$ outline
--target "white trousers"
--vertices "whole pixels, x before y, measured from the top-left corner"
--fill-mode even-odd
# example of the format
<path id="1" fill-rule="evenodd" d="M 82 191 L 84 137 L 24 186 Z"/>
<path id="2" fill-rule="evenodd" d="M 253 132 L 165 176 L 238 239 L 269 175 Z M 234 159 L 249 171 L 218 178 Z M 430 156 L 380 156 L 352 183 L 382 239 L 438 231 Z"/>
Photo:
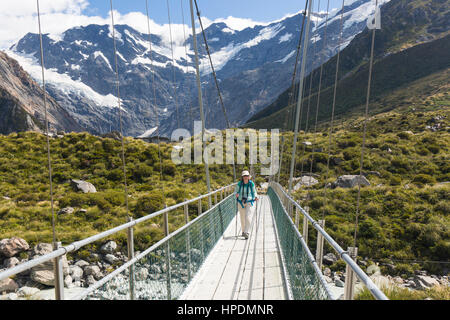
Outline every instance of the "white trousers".
<path id="1" fill-rule="evenodd" d="M 245 203 L 243 209 L 239 202 L 238 204 L 238 209 L 240 216 L 241 223 L 241 227 L 243 232 L 247 233 L 249 232 L 250 224 L 250 217 L 251 209 L 252 207 L 250 203 Z"/>

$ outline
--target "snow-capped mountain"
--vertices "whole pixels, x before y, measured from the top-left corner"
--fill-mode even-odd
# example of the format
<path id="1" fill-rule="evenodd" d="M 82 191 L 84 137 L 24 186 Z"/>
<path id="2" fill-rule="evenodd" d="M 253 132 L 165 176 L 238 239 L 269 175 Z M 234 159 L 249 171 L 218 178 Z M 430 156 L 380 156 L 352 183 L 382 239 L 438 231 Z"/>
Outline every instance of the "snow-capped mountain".
<path id="1" fill-rule="evenodd" d="M 116 25 L 117 59 L 120 87 L 120 94 L 124 130 L 127 135 L 139 136 L 148 130 L 157 126 L 154 109 L 158 112 L 161 132 L 168 136 L 174 128 L 183 127 L 192 130 L 192 121 L 199 118 L 193 59 L 192 37 L 173 43 L 173 55 L 167 38 L 157 34 L 149 36 L 126 25 Z M 299 13 L 262 25 L 257 25 L 236 31 L 224 22 L 211 23 L 206 29 L 206 35 L 219 81 L 229 119 L 233 126 L 238 126 L 271 102 L 290 85 L 295 56 L 303 15 Z M 84 127 L 94 133 L 102 133 L 117 129 L 119 125 L 118 94 L 116 87 L 114 52 L 111 27 L 107 25 L 88 25 L 67 30 L 57 39 L 48 35 L 43 35 L 46 72 L 49 93 Z M 330 14 L 328 23 L 327 48 L 323 47 L 325 27 L 325 13 L 312 14 L 311 43 L 307 61 L 307 72 L 327 60 L 337 52 L 338 43 L 340 10 L 333 10 Z M 225 128 L 225 121 L 221 110 L 201 35 L 197 35 L 200 51 L 202 80 L 207 128 Z M 366 27 L 366 19 L 374 10 L 373 0 L 349 0 L 344 10 L 343 49 L 354 37 Z M 32 77 L 40 82 L 39 63 L 39 35 L 29 33 L 9 49 L 8 54 L 15 58 Z M 384 3 L 390 0 L 378 1 Z"/>

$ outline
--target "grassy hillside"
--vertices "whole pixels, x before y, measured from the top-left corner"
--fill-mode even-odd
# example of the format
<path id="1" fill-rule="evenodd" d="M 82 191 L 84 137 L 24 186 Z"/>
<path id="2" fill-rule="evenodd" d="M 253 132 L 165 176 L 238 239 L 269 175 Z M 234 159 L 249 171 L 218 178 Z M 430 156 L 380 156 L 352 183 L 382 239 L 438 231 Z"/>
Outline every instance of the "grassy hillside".
<path id="1" fill-rule="evenodd" d="M 427 261 L 446 261 L 450 255 L 450 183 L 450 145 L 450 111 L 449 107 L 435 108 L 449 99 L 447 95 L 436 94 L 415 108 L 416 112 L 392 111 L 372 117 L 368 124 L 367 152 L 364 166 L 371 186 L 363 188 L 358 243 L 360 257 L 395 265 L 395 270 L 383 265 L 382 271 L 402 275 L 409 275 L 416 269 L 426 269 L 432 272 L 444 272 L 448 265 L 431 263 L 413 264 L 410 260 Z M 84 133 L 72 133 L 51 140 L 56 211 L 67 206 L 75 208 L 75 213 L 58 215 L 56 223 L 58 238 L 66 244 L 126 222 L 120 153 L 120 142 L 109 138 L 100 138 Z M 0 233 L 3 237 L 20 236 L 32 243 L 51 240 L 51 222 L 45 142 L 45 137 L 40 134 L 28 132 L 0 136 Z M 327 231 L 344 247 L 352 244 L 356 198 L 356 189 L 334 189 L 328 191 L 328 201 L 323 197 L 323 186 L 342 174 L 358 174 L 361 139 L 361 118 L 354 117 L 338 124 L 333 141 L 330 179 L 325 181 L 328 137 L 326 131 L 316 134 L 316 148 L 323 149 L 314 153 L 313 172 L 318 176 L 319 184 L 310 189 L 295 191 L 294 196 L 302 205 L 310 207 L 312 216 L 319 219 L 325 213 Z M 126 139 L 126 152 L 130 210 L 133 217 L 137 218 L 163 208 L 162 185 L 169 205 L 206 192 L 203 165 L 174 165 L 170 159 L 172 148 L 170 144 L 162 144 L 163 164 L 163 183 L 159 182 L 159 166 L 157 146 L 133 139 Z M 163 237 L 162 219 L 156 218 L 136 228 L 136 244 L 140 250 Z M 216 187 L 232 182 L 232 167 L 228 165 L 211 165 L 212 186 Z M 84 194 L 74 191 L 68 182 L 70 178 L 87 180 L 97 187 L 98 193 Z M 300 147 L 296 160 L 296 176 L 300 176 L 302 167 L 309 172 L 312 147 L 306 147 L 304 155 Z M 286 145 L 280 183 L 286 185 L 293 133 L 285 133 Z M 183 214 L 180 210 L 170 216 L 171 231 L 184 224 Z M 127 236 L 123 233 L 113 238 L 123 244 Z M 311 248 L 315 247 L 315 232 L 310 232 Z M 197 209 L 195 204 L 189 208 L 192 217 L 196 217 Z M 342 268 L 342 260 L 331 267 L 336 270 Z M 308 141 L 315 140 L 309 132 L 304 138 Z M 259 175 L 255 180 L 259 183 L 265 180 Z M 244 166 L 237 166 L 238 173 Z M 203 204 L 205 210 L 207 206 L 206 200 Z M 82 250 L 80 254 L 89 254 Z"/>

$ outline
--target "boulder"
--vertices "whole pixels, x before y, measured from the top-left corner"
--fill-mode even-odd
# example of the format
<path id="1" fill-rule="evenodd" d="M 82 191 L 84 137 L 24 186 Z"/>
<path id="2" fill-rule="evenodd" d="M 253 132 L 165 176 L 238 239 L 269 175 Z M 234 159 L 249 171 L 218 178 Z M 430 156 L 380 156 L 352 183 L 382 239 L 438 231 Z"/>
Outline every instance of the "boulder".
<path id="1" fill-rule="evenodd" d="M 366 271 L 368 275 L 376 274 L 380 274 L 380 269 L 377 265 L 373 264 L 371 264 L 367 269 Z"/>
<path id="2" fill-rule="evenodd" d="M 34 287 L 30 287 L 24 286 L 26 287 L 22 287 L 18 290 L 17 295 L 20 297 L 28 297 L 32 296 L 37 293 L 40 292 L 40 289 Z"/>
<path id="3" fill-rule="evenodd" d="M 117 243 L 113 241 L 109 241 L 102 245 L 100 251 L 104 253 L 109 253 L 111 254 L 115 252 L 117 248 Z"/>
<path id="4" fill-rule="evenodd" d="M 82 191 L 84 193 L 96 193 L 97 191 L 94 185 L 88 182 L 81 180 L 72 179 L 71 181 L 71 185 L 78 191 Z"/>
<path id="5" fill-rule="evenodd" d="M 327 265 L 331 265 L 338 260 L 336 256 L 332 253 L 329 253 L 323 256 L 323 263 Z"/>
<path id="6" fill-rule="evenodd" d="M 76 265 L 70 267 L 70 271 L 69 273 L 71 276 L 74 282 L 81 281 L 81 280 L 83 276 L 83 270 L 80 266 Z"/>
<path id="7" fill-rule="evenodd" d="M 23 251 L 29 250 L 29 246 L 27 242 L 23 239 L 17 237 L 13 237 L 9 239 L 4 239 L 0 241 L 0 255 L 2 255 L 6 257 L 11 257 Z"/>
<path id="8" fill-rule="evenodd" d="M 115 264 L 114 263 L 120 260 L 112 254 L 107 254 L 104 256 L 104 260 L 111 264 Z"/>
<path id="9" fill-rule="evenodd" d="M 65 275 L 64 282 L 65 287 L 69 288 L 70 287 L 71 287 L 73 280 L 73 278 L 69 275 L 67 275 L 66 277 Z"/>
<path id="10" fill-rule="evenodd" d="M 85 266 L 84 273 L 89 279 L 89 276 L 93 276 L 96 279 L 100 279 L 102 276 L 101 272 L 100 267 L 99 267 L 95 265 L 91 265 L 86 267 Z"/>
<path id="11" fill-rule="evenodd" d="M 11 200 L 11 198 L 6 196 L 1 197 L 5 200 Z"/>
<path id="12" fill-rule="evenodd" d="M 424 290 L 422 289 L 425 289 L 430 288 L 434 286 L 437 286 L 441 283 L 435 279 L 429 276 L 423 275 L 417 275 L 413 280 L 416 286 L 416 288 Z"/>
<path id="13" fill-rule="evenodd" d="M 56 214 L 60 215 L 58 214 L 72 214 L 74 212 L 74 208 L 70 207 L 67 207 L 62 209 Z"/>
<path id="14" fill-rule="evenodd" d="M 32 268 L 30 278 L 36 282 L 49 286 L 54 286 L 54 259 L 43 263 L 39 265 Z M 34 258 L 37 256 L 41 256 L 53 252 L 53 246 L 49 243 L 39 243 L 33 248 Z M 65 254 L 62 258 L 63 272 L 66 276 L 69 272 L 69 265 Z"/>
<path id="15" fill-rule="evenodd" d="M 352 188 L 359 185 L 359 184 L 363 186 L 369 186 L 370 182 L 363 176 L 355 175 L 345 175 L 338 177 L 338 179 L 333 183 L 333 187 L 350 188 Z"/>
<path id="16" fill-rule="evenodd" d="M 302 176 L 299 180 L 299 182 L 294 186 L 294 190 L 298 190 L 299 189 L 302 187 L 310 187 L 319 183 L 318 180 L 310 176 Z"/>
<path id="17" fill-rule="evenodd" d="M 4 292 L 8 293 L 9 292 L 13 292 L 18 289 L 18 285 L 17 284 L 13 279 L 7 278 L 8 279 L 0 280 L 0 293 Z"/>
<path id="18" fill-rule="evenodd" d="M 95 283 L 96 281 L 92 275 L 90 275 L 86 278 L 86 282 L 85 283 L 89 286 Z"/>
<path id="19" fill-rule="evenodd" d="M 7 259 L 3 262 L 3 266 L 6 268 L 11 268 L 19 264 L 20 262 L 16 257 L 12 257 Z"/>
<path id="20" fill-rule="evenodd" d="M 89 263 L 84 260 L 80 260 L 76 262 L 75 265 L 76 266 L 77 266 L 81 268 L 83 268 L 89 265 Z"/>
<path id="21" fill-rule="evenodd" d="M 330 268 L 325 268 L 323 272 L 324 276 L 330 277 L 331 276 L 331 272 Z"/>

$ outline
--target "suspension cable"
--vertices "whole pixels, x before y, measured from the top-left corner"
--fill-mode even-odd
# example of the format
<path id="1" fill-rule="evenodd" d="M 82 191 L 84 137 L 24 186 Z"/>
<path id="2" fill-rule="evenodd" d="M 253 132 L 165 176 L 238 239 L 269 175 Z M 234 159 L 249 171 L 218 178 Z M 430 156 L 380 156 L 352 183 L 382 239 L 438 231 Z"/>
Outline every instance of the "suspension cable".
<path id="1" fill-rule="evenodd" d="M 152 77 L 152 82 L 154 101 L 153 106 L 154 112 L 156 116 L 156 121 L 157 129 L 156 127 L 158 146 L 158 153 L 160 172 L 159 178 L 161 186 L 161 190 L 163 202 L 164 205 L 166 205 L 166 201 L 164 189 L 163 177 L 162 162 L 162 158 L 160 144 L 160 130 L 159 117 L 157 109 L 156 89 L 155 80 L 155 75 L 156 71 L 153 65 L 152 51 L 151 34 L 149 14 L 148 5 L 148 0 L 146 0 L 146 7 L 147 27 L 149 39 L 148 38 L 149 46 L 149 50 L 150 62 Z"/>
<path id="2" fill-rule="evenodd" d="M 113 5 L 112 0 L 110 0 L 111 15 L 112 31 L 114 54 L 115 67 L 116 83 L 117 95 L 118 101 L 119 119 L 121 139 L 121 152 L 123 169 L 124 183 L 125 200 L 127 217 L 130 217 L 129 212 L 128 197 L 127 178 L 126 167 L 125 152 L 124 143 L 123 128 L 122 119 L 121 104 L 120 91 L 119 74 L 118 70 L 117 51 L 115 33 L 115 28 L 113 10 Z"/>
<path id="3" fill-rule="evenodd" d="M 324 63 L 320 57 L 321 63 L 320 61 L 321 66 L 320 68 L 319 83 L 317 97 L 317 101 L 315 119 L 314 129 L 313 134 L 312 151 L 310 167 L 310 181 L 311 183 L 312 172 L 314 160 L 316 140 L 317 128 L 318 116 L 320 101 L 321 91 L 322 81 L 323 71 L 323 67 Z M 327 8 L 325 24 L 323 46 L 323 50 L 325 50 L 327 45 L 327 32 L 328 22 L 329 8 L 330 0 L 328 0 L 327 3 Z"/>
<path id="4" fill-rule="evenodd" d="M 364 153 L 366 141 L 366 133 L 368 117 L 368 113 L 371 89 L 371 85 L 373 65 L 373 61 L 375 41 L 375 34 L 376 28 L 374 27 L 372 31 L 371 50 L 369 66 L 369 70 L 367 90 L 366 100 L 365 113 L 363 125 L 363 136 L 361 152 L 359 180 L 358 187 L 357 204 L 355 220 L 354 239 L 354 247 L 356 247 L 357 237 L 358 223 L 359 213 L 360 211 L 361 183 L 363 168 Z M 378 6 L 378 0 L 375 0 L 375 13 L 376 15 L 376 10 Z"/>
<path id="5" fill-rule="evenodd" d="M 306 54 L 309 42 L 309 31 L 311 19 L 311 12 L 313 0 L 311 0 L 308 9 L 308 19 L 306 29 L 305 40 L 303 48 L 303 53 L 301 69 L 300 81 L 299 86 L 300 90 L 299 95 L 299 99 L 297 103 L 294 136 L 293 147 L 291 159 L 291 163 L 289 179 L 289 194 L 291 194 L 292 188 L 292 184 L 294 169 L 294 164 L 296 151 L 297 139 L 298 135 L 299 117 L 300 107 L 302 102 L 303 90 L 304 79 L 306 59 Z"/>
<path id="6" fill-rule="evenodd" d="M 183 31 L 184 47 L 185 51 L 186 69 L 186 75 L 189 75 L 188 54 L 186 41 L 187 41 L 186 35 L 184 13 L 183 0 L 180 0 L 181 8 Z M 190 122 L 193 126 L 193 113 L 192 104 L 190 100 L 189 101 L 189 116 Z M 191 97 L 191 92 L 189 84 L 187 87 L 188 91 L 188 97 Z"/>
<path id="7" fill-rule="evenodd" d="M 175 64 L 174 54 L 173 43 L 172 31 L 171 22 L 171 16 L 170 11 L 169 0 L 166 0 L 167 6 L 168 17 L 169 25 L 170 45 L 171 49 L 172 69 L 173 77 L 173 84 L 174 96 L 176 109 L 177 125 L 179 129 L 180 127 L 180 121 L 179 116 L 178 103 L 176 85 Z"/>
<path id="8" fill-rule="evenodd" d="M 39 0 L 37 0 L 37 11 L 39 31 L 40 47 L 41 66 L 42 74 L 42 80 L 43 100 L 44 104 L 45 124 L 45 130 L 47 146 L 47 155 L 49 175 L 50 196 L 51 204 L 51 217 L 53 243 L 56 243 L 57 240 L 55 226 L 54 200 L 52 177 L 51 149 L 50 151 L 49 125 L 48 118 L 46 91 L 45 80 L 43 46 L 42 33 L 41 28 L 40 11 Z"/>
<path id="9" fill-rule="evenodd" d="M 200 13 L 197 2 L 197 0 L 194 0 L 195 7 L 202 33 L 206 51 L 208 56 L 212 73 L 217 91 L 220 102 L 221 107 L 223 112 L 226 123 L 227 129 L 231 128 L 229 120 L 226 111 L 223 100 L 216 73 L 212 60 L 207 40 Z M 234 180 L 236 180 L 236 174 L 235 161 L 233 161 L 233 172 Z"/>
<path id="10" fill-rule="evenodd" d="M 296 90 L 295 82 L 298 65 L 300 54 L 303 35 L 304 26 L 306 17 L 306 12 L 309 0 L 306 0 L 305 4 L 305 8 L 303 12 L 303 16 L 298 44 L 297 47 L 296 57 L 294 65 L 294 69 L 289 93 L 288 94 L 288 101 L 286 114 L 285 119 L 283 124 L 286 133 L 290 129 L 290 125 L 288 124 L 289 120 L 290 109 L 294 110 L 291 106 L 295 100 Z M 278 175 L 277 182 L 279 183 L 280 178 L 280 174 L 282 170 L 283 166 L 283 156 L 285 144 L 285 140 L 282 136 L 282 142 L 280 162 Z"/>
<path id="11" fill-rule="evenodd" d="M 331 115 L 330 126 L 328 136 L 329 134 L 328 151 L 327 166 L 325 182 L 324 189 L 324 195 L 325 203 L 323 207 L 322 218 L 323 219 L 325 215 L 325 208 L 327 204 L 327 181 L 329 177 L 329 170 L 331 154 L 331 149 L 333 129 L 334 118 L 336 99 L 337 88 L 338 82 L 338 75 L 340 59 L 340 54 L 342 41 L 343 27 L 343 19 L 345 0 L 343 0 L 342 5 L 340 21 L 340 28 L 338 44 L 338 48 L 336 64 L 335 77 L 332 110 Z"/>

